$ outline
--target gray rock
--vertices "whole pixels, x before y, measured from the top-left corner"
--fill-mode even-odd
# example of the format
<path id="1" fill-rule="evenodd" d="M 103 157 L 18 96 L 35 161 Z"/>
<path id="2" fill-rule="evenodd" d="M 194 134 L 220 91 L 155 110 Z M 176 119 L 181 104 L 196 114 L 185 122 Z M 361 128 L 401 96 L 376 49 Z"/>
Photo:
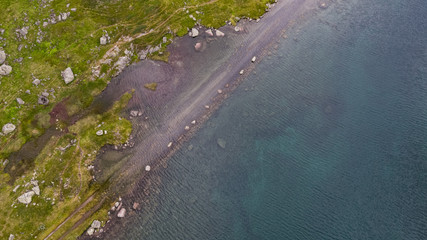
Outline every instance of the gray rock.
<path id="1" fill-rule="evenodd" d="M 43 25 L 41 26 L 46 27 L 48 26 L 48 22 L 43 22 Z"/>
<path id="2" fill-rule="evenodd" d="M 5 76 L 9 75 L 12 71 L 12 67 L 8 65 L 4 64 L 0 66 L 0 75 Z"/>
<path id="3" fill-rule="evenodd" d="M 102 136 L 104 133 L 104 131 L 102 130 L 98 130 L 96 133 L 97 136 Z"/>
<path id="4" fill-rule="evenodd" d="M 62 72 L 61 73 L 61 74 L 63 78 L 65 83 L 68 84 L 74 80 L 74 76 L 73 72 L 69 66 L 68 68 L 67 68 Z"/>
<path id="5" fill-rule="evenodd" d="M 0 28 L 0 34 L 3 35 L 5 31 L 5 29 Z"/>
<path id="6" fill-rule="evenodd" d="M 220 138 L 217 139 L 217 143 L 221 148 L 225 149 L 226 147 L 226 141 L 224 139 Z"/>
<path id="7" fill-rule="evenodd" d="M 213 33 L 211 29 L 209 29 L 204 32 L 210 36 L 213 36 Z"/>
<path id="8" fill-rule="evenodd" d="M 87 234 L 90 236 L 93 235 L 93 234 L 95 230 L 95 229 L 91 227 L 87 230 Z"/>
<path id="9" fill-rule="evenodd" d="M 102 45 L 106 45 L 107 43 L 107 37 L 103 36 L 100 38 L 100 44 Z"/>
<path id="10" fill-rule="evenodd" d="M 43 105 L 47 105 L 49 103 L 49 99 L 47 97 L 43 96 L 39 96 L 38 100 L 38 104 Z"/>
<path id="11" fill-rule="evenodd" d="M 163 37 L 162 39 L 163 43 L 166 43 L 167 41 L 167 37 Z"/>
<path id="12" fill-rule="evenodd" d="M 126 213 L 126 209 L 125 208 L 121 208 L 117 215 L 117 217 L 121 218 L 125 217 Z"/>
<path id="13" fill-rule="evenodd" d="M 94 220 L 91 225 L 91 227 L 95 229 L 99 229 L 101 226 L 101 222 L 98 220 Z"/>
<path id="14" fill-rule="evenodd" d="M 15 236 L 12 234 L 10 234 L 8 240 L 14 240 Z"/>
<path id="15" fill-rule="evenodd" d="M 122 56 L 124 57 L 120 57 L 116 63 L 114 65 L 118 72 L 117 73 L 117 74 L 121 72 L 129 63 L 130 62 L 130 58 L 127 56 Z"/>
<path id="16" fill-rule="evenodd" d="M 40 84 L 40 80 L 38 79 L 36 79 L 32 81 L 33 84 L 37 86 Z"/>
<path id="17" fill-rule="evenodd" d="M 3 64 L 6 59 L 6 53 L 2 50 L 0 50 L 0 64 Z"/>
<path id="18" fill-rule="evenodd" d="M 32 199 L 33 195 L 34 197 L 35 192 L 34 191 L 31 191 L 27 192 L 18 197 L 18 200 L 20 203 L 27 204 L 31 203 Z"/>
<path id="19" fill-rule="evenodd" d="M 26 103 L 20 98 L 18 98 L 15 100 L 19 103 L 18 104 L 22 105 Z"/>
<path id="20" fill-rule="evenodd" d="M 5 134 L 8 134 L 12 132 L 16 129 L 16 126 L 15 125 L 11 123 L 9 123 L 5 124 L 2 128 L 2 132 Z"/>

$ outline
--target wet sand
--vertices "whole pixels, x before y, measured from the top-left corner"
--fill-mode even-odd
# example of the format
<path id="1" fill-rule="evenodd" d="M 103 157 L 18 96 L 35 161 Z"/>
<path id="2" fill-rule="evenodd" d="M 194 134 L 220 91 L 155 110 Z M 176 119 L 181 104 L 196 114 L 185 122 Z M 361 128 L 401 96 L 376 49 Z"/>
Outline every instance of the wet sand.
<path id="1" fill-rule="evenodd" d="M 242 31 L 236 32 L 233 26 L 223 26 L 220 30 L 225 33 L 225 37 L 210 37 L 202 31 L 200 36 L 193 38 L 186 36 L 175 40 L 169 47 L 170 54 L 169 63 L 146 60 L 128 67 L 125 71 L 112 81 L 107 88 L 95 102 L 100 108 L 107 107 L 112 100 L 116 99 L 125 92 L 135 88 L 135 93 L 129 104 L 128 113 L 132 110 L 141 110 L 144 115 L 132 119 L 134 130 L 132 134 L 132 140 L 135 144 L 133 148 L 118 152 L 108 148 L 98 156 L 96 167 L 98 171 L 96 175 L 100 182 L 113 176 L 112 191 L 123 198 L 123 206 L 130 210 L 134 200 L 135 192 L 143 191 L 147 179 L 161 162 L 171 156 L 179 147 L 182 142 L 191 137 L 231 92 L 251 71 L 256 63 L 262 59 L 273 44 L 283 37 L 284 31 L 298 19 L 312 11 L 321 11 L 318 6 L 318 2 L 314 0 L 287 0 L 278 2 L 259 22 L 244 20 L 240 21 L 237 26 L 241 27 Z M 143 87 L 146 83 L 157 82 L 158 86 L 156 91 L 151 91 Z M 106 228 L 116 229 L 115 223 L 121 221 L 114 217 Z M 202 42 L 202 51 L 196 52 L 193 46 L 198 42 Z M 146 165 L 152 165 L 152 171 L 147 173 L 144 169 Z M 257 57 L 255 63 L 250 62 L 253 56 Z M 186 125 L 190 127 L 189 131 L 185 130 Z M 167 147 L 171 141 L 173 146 Z M 220 88 L 223 93 L 217 93 Z M 239 73 L 243 68 L 244 74 Z M 194 119 L 197 123 L 191 124 Z"/>

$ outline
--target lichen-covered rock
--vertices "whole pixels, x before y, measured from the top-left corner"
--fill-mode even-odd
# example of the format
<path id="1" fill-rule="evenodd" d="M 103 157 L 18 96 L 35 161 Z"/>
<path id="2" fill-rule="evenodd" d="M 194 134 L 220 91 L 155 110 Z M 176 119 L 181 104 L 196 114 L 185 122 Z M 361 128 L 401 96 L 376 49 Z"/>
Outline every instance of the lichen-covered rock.
<path id="1" fill-rule="evenodd" d="M 0 66 L 0 75 L 4 76 L 9 75 L 12 71 L 12 67 L 8 65 L 4 64 Z"/>
<path id="2" fill-rule="evenodd" d="M 2 128 L 2 132 L 5 134 L 8 134 L 12 132 L 16 129 L 16 126 L 15 125 L 11 123 L 9 123 L 5 124 Z"/>
<path id="3" fill-rule="evenodd" d="M 74 75 L 72 69 L 69 67 L 65 69 L 61 74 L 63 78 L 65 83 L 68 84 L 74 80 Z"/>
<path id="4" fill-rule="evenodd" d="M 20 98 L 17 98 L 16 101 L 17 101 L 19 105 L 22 105 L 26 103 Z"/>
<path id="5" fill-rule="evenodd" d="M 101 226 L 101 222 L 98 220 L 94 220 L 91 225 L 91 227 L 95 229 L 99 229 Z"/>
<path id="6" fill-rule="evenodd" d="M 2 50 L 0 50 L 0 64 L 3 64 L 6 59 L 6 53 Z"/>

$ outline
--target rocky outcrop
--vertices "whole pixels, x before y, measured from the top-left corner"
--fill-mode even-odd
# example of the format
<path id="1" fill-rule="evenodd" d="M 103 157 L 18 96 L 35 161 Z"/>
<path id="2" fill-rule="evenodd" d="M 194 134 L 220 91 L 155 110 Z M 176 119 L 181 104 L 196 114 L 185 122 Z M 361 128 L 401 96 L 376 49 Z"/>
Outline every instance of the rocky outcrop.
<path id="1" fill-rule="evenodd" d="M 35 194 L 35 192 L 34 191 L 31 191 L 27 192 L 18 197 L 18 200 L 20 203 L 27 204 L 31 203 L 32 199 L 32 198 Z"/>
<path id="2" fill-rule="evenodd" d="M 9 123 L 5 124 L 2 128 L 2 132 L 5 134 L 8 134 L 12 132 L 16 129 L 16 126 L 15 125 L 11 123 Z"/>
<path id="3" fill-rule="evenodd" d="M 4 64 L 0 66 L 0 75 L 5 76 L 9 75 L 12 71 L 12 67 L 8 65 Z"/>
<path id="4" fill-rule="evenodd" d="M 71 83 L 74 79 L 74 75 L 72 69 L 69 67 L 67 68 L 62 72 L 61 71 L 61 75 L 63 78 L 65 83 L 67 84 Z"/>

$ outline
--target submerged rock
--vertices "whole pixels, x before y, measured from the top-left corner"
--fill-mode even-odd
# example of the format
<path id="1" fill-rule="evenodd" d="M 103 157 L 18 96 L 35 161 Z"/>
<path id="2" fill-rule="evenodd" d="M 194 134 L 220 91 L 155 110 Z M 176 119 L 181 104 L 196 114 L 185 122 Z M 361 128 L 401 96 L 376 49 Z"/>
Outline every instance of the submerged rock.
<path id="1" fill-rule="evenodd" d="M 194 47 L 196 51 L 199 51 L 201 49 L 202 45 L 203 44 L 199 42 L 197 43 L 196 43 Z"/>
<path id="2" fill-rule="evenodd" d="M 34 197 L 35 192 L 34 191 L 31 191 L 27 192 L 18 197 L 18 200 L 20 203 L 27 204 L 31 203 L 32 199 L 33 195 Z"/>
<path id="3" fill-rule="evenodd" d="M 8 134 L 12 132 L 16 129 L 16 126 L 15 125 L 11 123 L 9 123 L 5 124 L 2 128 L 2 132 L 5 134 Z"/>
<path id="4" fill-rule="evenodd" d="M 69 67 L 65 69 L 61 74 L 63 78 L 65 83 L 68 84 L 74 80 L 74 76 L 73 72 L 70 67 Z"/>
<path id="5" fill-rule="evenodd" d="M 150 171 L 151 169 L 150 165 L 148 165 L 145 167 L 145 171 Z"/>
<path id="6" fill-rule="evenodd" d="M 4 76 L 9 75 L 12 71 L 12 67 L 8 65 L 4 64 L 0 66 L 0 75 Z"/>
<path id="7" fill-rule="evenodd" d="M 224 139 L 220 138 L 217 139 L 217 143 L 221 148 L 225 149 L 226 147 L 226 141 Z"/>

